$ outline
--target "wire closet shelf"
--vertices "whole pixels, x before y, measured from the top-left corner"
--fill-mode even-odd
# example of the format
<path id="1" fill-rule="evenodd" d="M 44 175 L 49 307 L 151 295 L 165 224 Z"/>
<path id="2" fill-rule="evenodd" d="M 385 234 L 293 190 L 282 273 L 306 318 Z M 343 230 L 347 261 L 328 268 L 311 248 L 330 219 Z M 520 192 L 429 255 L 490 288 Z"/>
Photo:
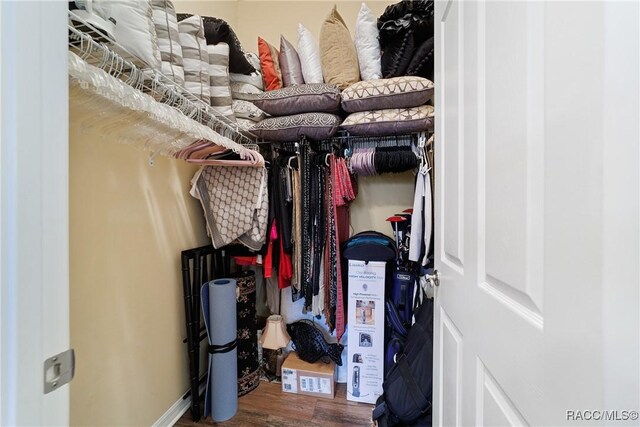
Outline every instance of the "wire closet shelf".
<path id="1" fill-rule="evenodd" d="M 228 147 L 237 152 L 257 149 L 257 144 L 261 141 L 249 131 L 240 128 L 238 124 L 216 113 L 209 105 L 180 86 L 159 71 L 151 69 L 140 59 L 129 52 L 103 32 L 70 10 L 68 23 L 69 37 L 68 47 L 70 52 L 74 54 L 89 65 L 97 68 L 127 85 L 151 97 L 159 103 L 167 105 L 180 113 L 186 118 L 206 127 L 228 140 Z"/>

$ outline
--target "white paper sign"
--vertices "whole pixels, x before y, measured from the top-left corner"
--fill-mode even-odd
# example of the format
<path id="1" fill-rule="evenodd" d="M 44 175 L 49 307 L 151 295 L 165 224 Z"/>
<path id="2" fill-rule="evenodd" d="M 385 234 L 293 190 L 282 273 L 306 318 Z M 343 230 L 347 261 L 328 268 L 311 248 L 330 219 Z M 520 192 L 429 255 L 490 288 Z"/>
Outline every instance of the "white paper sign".
<path id="1" fill-rule="evenodd" d="M 384 378 L 384 339 L 385 307 L 385 269 L 386 263 L 373 261 L 366 263 L 364 261 L 350 260 L 348 270 L 348 345 L 347 396 L 348 400 L 370 403 L 375 403 L 376 399 L 383 393 L 382 385 Z"/>

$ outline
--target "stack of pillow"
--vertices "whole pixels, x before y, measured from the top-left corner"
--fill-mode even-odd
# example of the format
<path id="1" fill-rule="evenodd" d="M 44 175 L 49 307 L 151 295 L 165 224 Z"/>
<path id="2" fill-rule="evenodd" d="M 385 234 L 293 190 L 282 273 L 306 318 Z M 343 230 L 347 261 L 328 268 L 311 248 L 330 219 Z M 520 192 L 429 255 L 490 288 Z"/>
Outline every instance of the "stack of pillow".
<path id="1" fill-rule="evenodd" d="M 414 76 L 405 76 L 386 79 L 379 79 L 359 82 L 352 85 L 342 92 L 342 107 L 349 115 L 340 126 L 352 135 L 373 136 L 397 135 L 425 131 L 431 129 L 433 125 L 434 106 L 425 104 L 432 99 L 434 87 L 433 82 L 425 78 Z"/>
<path id="2" fill-rule="evenodd" d="M 303 135 L 312 140 L 321 140 L 329 138 L 335 134 L 340 123 L 340 117 L 336 114 L 339 110 L 340 104 L 340 91 L 336 85 L 322 83 L 312 83 L 291 86 L 265 92 L 252 98 L 252 103 L 266 113 L 272 116 L 264 119 L 250 129 L 257 136 L 268 141 L 278 142 L 297 141 Z"/>

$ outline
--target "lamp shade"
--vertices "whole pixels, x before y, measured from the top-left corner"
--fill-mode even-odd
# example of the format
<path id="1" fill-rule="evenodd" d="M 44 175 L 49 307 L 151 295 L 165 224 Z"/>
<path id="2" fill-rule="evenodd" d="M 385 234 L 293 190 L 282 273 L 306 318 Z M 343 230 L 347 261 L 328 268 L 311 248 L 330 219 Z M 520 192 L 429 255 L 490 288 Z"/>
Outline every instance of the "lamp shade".
<path id="1" fill-rule="evenodd" d="M 286 330 L 282 316 L 278 315 L 272 315 L 268 317 L 266 326 L 261 337 L 261 343 L 263 348 L 275 350 L 286 347 L 291 339 Z"/>

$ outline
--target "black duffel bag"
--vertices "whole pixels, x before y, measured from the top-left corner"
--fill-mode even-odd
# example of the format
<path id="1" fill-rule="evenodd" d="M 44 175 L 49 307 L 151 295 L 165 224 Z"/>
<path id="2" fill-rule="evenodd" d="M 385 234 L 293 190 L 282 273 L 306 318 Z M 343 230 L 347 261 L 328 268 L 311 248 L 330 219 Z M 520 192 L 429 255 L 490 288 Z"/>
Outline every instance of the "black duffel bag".
<path id="1" fill-rule="evenodd" d="M 379 427 L 396 426 L 431 425 L 431 410 L 433 378 L 433 299 L 428 299 L 414 311 L 416 320 L 409 331 L 403 353 L 398 356 L 395 364 L 389 371 L 383 383 L 383 394 L 378 400 L 372 416 L 373 420 L 377 422 Z"/>

